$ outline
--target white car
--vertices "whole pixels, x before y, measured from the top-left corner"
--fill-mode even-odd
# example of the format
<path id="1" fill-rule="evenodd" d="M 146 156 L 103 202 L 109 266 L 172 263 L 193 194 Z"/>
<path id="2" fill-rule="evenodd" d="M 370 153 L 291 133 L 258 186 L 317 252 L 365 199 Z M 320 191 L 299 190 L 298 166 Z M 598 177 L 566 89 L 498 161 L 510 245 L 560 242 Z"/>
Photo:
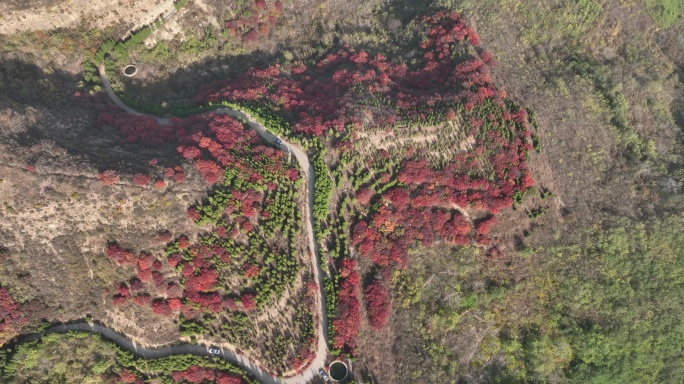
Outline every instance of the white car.
<path id="1" fill-rule="evenodd" d="M 319 368 L 318 372 L 320 376 L 324 379 L 324 381 L 328 382 L 329 381 L 329 377 L 328 375 L 323 368 Z"/>
<path id="2" fill-rule="evenodd" d="M 221 354 L 221 351 L 217 348 L 211 347 L 209 348 L 208 349 L 209 353 L 217 355 Z"/>

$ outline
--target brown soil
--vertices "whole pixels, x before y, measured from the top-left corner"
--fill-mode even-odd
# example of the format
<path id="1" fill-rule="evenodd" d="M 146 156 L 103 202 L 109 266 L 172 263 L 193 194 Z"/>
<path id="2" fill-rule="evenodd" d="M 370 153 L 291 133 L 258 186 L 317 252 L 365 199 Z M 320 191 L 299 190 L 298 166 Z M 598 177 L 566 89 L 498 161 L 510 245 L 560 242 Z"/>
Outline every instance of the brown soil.
<path id="1" fill-rule="evenodd" d="M 48 143 L 42 143 L 23 149 L 23 156 L 32 155 L 35 172 L 26 171 L 27 159 L 15 155 L 16 150 L 2 144 L 0 172 L 4 181 L 0 185 L 2 223 L 0 229 L 2 243 L 12 256 L 6 263 L 3 282 L 17 289 L 21 294 L 17 299 L 26 302 L 36 301 L 51 309 L 35 316 L 35 320 L 41 319 L 65 321 L 82 318 L 89 314 L 119 330 L 152 344 L 169 342 L 168 335 L 178 331 L 176 325 L 152 315 L 151 310 L 130 307 L 126 312 L 112 307 L 108 290 L 112 290 L 116 282 L 130 278 L 130 271 L 125 271 L 107 258 L 104 251 L 108 242 L 115 241 L 125 248 L 161 254 L 165 245 L 156 240 L 160 231 L 168 230 L 176 236 L 183 234 L 195 237 L 199 229 L 183 214 L 188 205 L 206 195 L 206 191 L 195 176 L 183 184 L 171 184 L 161 191 L 152 187 L 138 187 L 125 178 L 114 186 L 102 186 L 97 178 L 97 171 L 91 168 L 68 166 L 71 162 L 78 163 L 64 150 Z"/>
<path id="2" fill-rule="evenodd" d="M 174 10 L 173 0 L 51 0 L 45 0 L 30 2 L 9 0 L 0 3 L 0 34 L 10 34 L 22 31 L 47 30 L 80 26 L 90 29 L 98 29 L 115 28 L 121 23 L 126 23 L 128 27 L 134 30 L 149 24 L 158 18 Z"/>

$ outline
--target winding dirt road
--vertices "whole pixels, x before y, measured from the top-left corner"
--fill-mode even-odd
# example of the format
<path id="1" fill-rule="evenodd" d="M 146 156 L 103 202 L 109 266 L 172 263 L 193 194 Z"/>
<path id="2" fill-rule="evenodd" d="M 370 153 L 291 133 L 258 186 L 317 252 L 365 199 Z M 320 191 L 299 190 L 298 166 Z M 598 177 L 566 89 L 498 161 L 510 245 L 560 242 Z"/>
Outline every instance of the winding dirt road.
<path id="1" fill-rule="evenodd" d="M 319 320 L 316 328 L 317 334 L 317 344 L 314 358 L 301 374 L 287 378 L 273 377 L 259 367 L 246 356 L 231 350 L 221 350 L 220 356 L 252 373 L 257 379 L 266 384 L 300 384 L 305 383 L 318 375 L 318 369 L 324 367 L 328 351 L 326 340 L 327 330 L 327 318 L 322 277 L 323 273 L 320 265 L 318 247 L 313 229 L 313 210 L 315 175 L 313 168 L 306 154 L 301 148 L 281 139 L 280 148 L 292 154 L 298 161 L 307 181 L 308 195 L 304 214 L 310 245 L 312 270 L 320 288 L 316 304 Z M 175 344 L 160 348 L 144 348 L 136 345 L 127 337 L 99 324 L 91 324 L 83 323 L 56 325 L 49 328 L 40 334 L 28 335 L 27 338 L 38 338 L 41 334 L 52 333 L 62 333 L 70 331 L 81 331 L 97 333 L 114 342 L 121 347 L 134 353 L 142 358 L 158 358 L 180 354 L 192 354 L 206 356 L 217 356 L 209 353 L 208 348 L 204 346 L 193 344 Z M 253 129 L 266 140 L 272 143 L 278 137 L 270 132 L 253 117 L 241 111 L 224 108 L 207 113 L 225 114 L 243 119 Z M 110 83 L 106 77 L 104 68 L 100 66 L 99 71 L 102 82 L 110 98 L 121 108 L 127 112 L 138 115 L 144 115 L 154 118 L 161 124 L 168 124 L 169 119 L 140 113 L 122 102 L 112 89 Z"/>

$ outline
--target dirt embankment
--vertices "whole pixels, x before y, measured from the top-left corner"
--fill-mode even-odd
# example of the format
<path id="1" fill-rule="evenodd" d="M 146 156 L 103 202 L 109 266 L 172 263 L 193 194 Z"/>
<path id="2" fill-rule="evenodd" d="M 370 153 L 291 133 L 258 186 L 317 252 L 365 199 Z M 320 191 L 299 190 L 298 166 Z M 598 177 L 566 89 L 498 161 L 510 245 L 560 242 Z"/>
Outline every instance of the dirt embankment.
<path id="1" fill-rule="evenodd" d="M 115 27 L 123 21 L 133 30 L 150 23 L 160 16 L 166 14 L 174 9 L 174 0 L 44 0 L 27 2 L 22 0 L 0 1 L 0 34 L 10 34 L 23 31 L 44 30 L 50 30 L 60 28 L 69 28 L 82 25 L 90 29 L 104 29 L 108 27 Z"/>

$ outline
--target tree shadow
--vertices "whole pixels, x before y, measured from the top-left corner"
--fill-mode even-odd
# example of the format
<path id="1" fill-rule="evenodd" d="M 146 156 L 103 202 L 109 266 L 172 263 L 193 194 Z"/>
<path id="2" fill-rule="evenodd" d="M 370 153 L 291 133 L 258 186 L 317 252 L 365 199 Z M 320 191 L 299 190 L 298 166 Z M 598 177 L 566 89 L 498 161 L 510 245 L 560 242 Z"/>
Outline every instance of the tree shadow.
<path id="1" fill-rule="evenodd" d="M 364 365 L 364 366 L 354 372 L 354 373 L 358 375 L 357 377 L 361 382 L 366 383 L 377 383 L 377 381 L 376 376 L 372 373 L 374 372 L 370 371 L 368 367 Z"/>
<path id="2" fill-rule="evenodd" d="M 160 163 L 179 164 L 181 159 L 175 151 L 175 145 L 168 145 L 157 147 L 147 147 L 137 144 L 128 144 L 118 139 L 118 127 L 112 127 L 98 122 L 98 117 L 102 112 L 123 113 L 103 94 L 88 95 L 87 91 L 78 87 L 80 76 L 62 71 L 54 71 L 46 72 L 37 65 L 16 60 L 1 60 L 0 68 L 0 141 L 16 149 L 17 156 L 30 163 L 35 163 L 46 154 L 46 150 L 24 151 L 20 149 L 34 146 L 50 148 L 60 153 L 65 150 L 71 161 L 92 165 L 100 171 L 107 169 L 130 173 L 151 171 L 150 160 L 157 159 Z"/>
<path id="3" fill-rule="evenodd" d="M 675 122 L 680 129 L 680 134 L 684 129 L 684 97 L 680 97 L 673 105 L 672 110 L 672 116 Z M 677 74 L 680 87 L 684 86 L 684 66 L 676 66 L 676 74 Z"/>
<path id="4" fill-rule="evenodd" d="M 135 77 L 124 77 L 120 71 L 116 73 L 116 80 L 123 83 L 126 94 L 134 100 L 139 102 L 157 104 L 165 102 L 181 105 L 192 105 L 192 97 L 206 84 L 235 77 L 245 72 L 250 68 L 264 68 L 279 62 L 282 56 L 279 52 L 271 54 L 261 51 L 255 51 L 250 53 L 239 55 L 208 58 L 172 72 L 165 76 L 151 80 Z M 149 66 L 154 67 L 154 64 L 143 64 L 143 68 Z"/>
<path id="5" fill-rule="evenodd" d="M 136 101 L 157 104 L 165 102 L 183 105 L 191 104 L 191 99 L 203 85 L 219 80 L 224 80 L 243 73 L 250 68 L 264 68 L 277 63 L 286 63 L 283 52 L 291 48 L 284 42 L 272 52 L 257 50 L 247 53 L 210 57 L 159 77 L 151 79 L 140 76 L 127 77 L 122 74 L 123 68 L 118 68 L 115 79 L 124 85 L 125 92 Z M 365 42 L 357 44 L 352 48 L 365 50 L 371 55 L 382 54 L 394 59 L 402 61 L 416 54 L 416 49 L 421 38 L 413 29 L 407 29 L 406 26 L 419 15 L 426 14 L 439 8 L 434 0 L 421 1 L 405 0 L 392 0 L 383 5 L 375 12 L 381 24 L 389 26 L 389 35 L 385 42 Z M 313 42 L 307 39 L 302 40 L 300 44 L 312 44 L 312 57 L 300 57 L 306 61 L 316 61 L 328 54 L 341 48 L 339 38 L 343 31 L 363 30 L 367 33 L 374 33 L 365 26 L 345 25 L 341 19 L 335 28 L 337 32 L 331 42 L 323 47 L 316 47 Z M 164 63 L 140 63 L 143 67 L 148 67 L 153 74 L 156 69 L 163 69 Z"/>

